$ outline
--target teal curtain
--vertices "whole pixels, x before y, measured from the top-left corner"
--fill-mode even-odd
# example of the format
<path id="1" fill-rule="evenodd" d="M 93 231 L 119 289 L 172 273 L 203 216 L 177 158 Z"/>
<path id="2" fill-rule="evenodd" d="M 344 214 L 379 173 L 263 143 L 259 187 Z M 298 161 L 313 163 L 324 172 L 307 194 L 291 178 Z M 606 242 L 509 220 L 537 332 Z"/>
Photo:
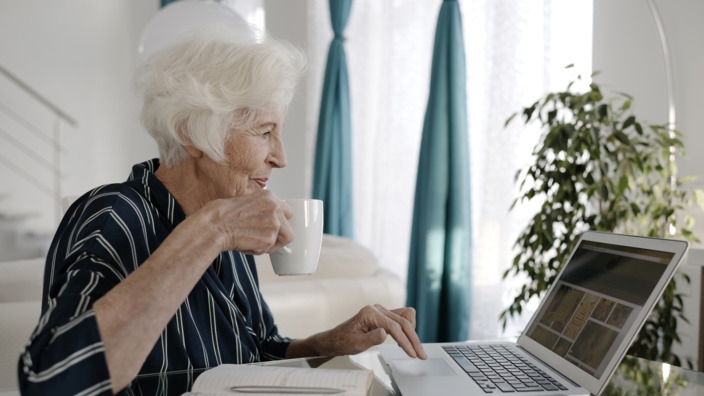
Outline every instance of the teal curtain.
<path id="1" fill-rule="evenodd" d="M 471 238 L 470 187 L 465 55 L 462 24 L 458 0 L 444 0 L 437 23 L 433 54 L 429 97 L 424 122 L 419 159 L 412 225 L 408 280 L 408 304 L 417 310 L 417 330 L 422 342 L 460 341 L 467 339 L 469 326 L 471 281 Z"/>
<path id="2" fill-rule="evenodd" d="M 179 0 L 161 0 L 161 2 L 160 3 L 162 8 L 169 4 L 173 2 L 174 2 Z"/>
<path id="3" fill-rule="evenodd" d="M 312 197 L 324 201 L 324 233 L 353 238 L 353 200 L 351 144 L 351 124 L 348 76 L 343 34 L 350 12 L 352 0 L 328 0 L 334 37 L 330 45 L 325 74 L 319 117 L 315 155 Z"/>

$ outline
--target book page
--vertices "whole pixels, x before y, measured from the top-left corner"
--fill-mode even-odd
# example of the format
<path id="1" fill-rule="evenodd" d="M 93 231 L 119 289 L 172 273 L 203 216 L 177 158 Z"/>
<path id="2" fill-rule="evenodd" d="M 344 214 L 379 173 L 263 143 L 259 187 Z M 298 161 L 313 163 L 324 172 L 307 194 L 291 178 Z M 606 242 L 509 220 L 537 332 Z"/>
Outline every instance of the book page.
<path id="1" fill-rule="evenodd" d="M 224 364 L 207 371 L 200 375 L 195 381 L 192 392 L 229 393 L 232 386 L 259 386 L 332 388 L 344 390 L 344 395 L 366 395 L 373 377 L 372 372 L 367 370 L 346 370 L 311 368 L 264 366 L 260 365 L 246 365 Z M 280 391 L 272 394 L 280 394 L 285 392 Z M 241 396 L 247 393 L 236 393 Z M 264 396 L 261 392 L 256 396 Z"/>

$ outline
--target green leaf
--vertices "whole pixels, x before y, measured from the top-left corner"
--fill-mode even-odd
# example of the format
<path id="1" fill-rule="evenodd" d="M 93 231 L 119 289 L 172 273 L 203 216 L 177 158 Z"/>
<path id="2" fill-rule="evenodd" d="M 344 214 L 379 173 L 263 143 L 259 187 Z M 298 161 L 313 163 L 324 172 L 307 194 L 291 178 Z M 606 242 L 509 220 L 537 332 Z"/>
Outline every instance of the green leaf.
<path id="1" fill-rule="evenodd" d="M 623 125 L 622 128 L 624 130 L 634 124 L 635 120 L 635 116 L 632 115 L 625 120 Z"/>
<path id="2" fill-rule="evenodd" d="M 701 189 L 697 189 L 693 191 L 693 199 L 694 203 L 698 205 L 699 207 L 704 208 L 704 191 L 700 190 Z"/>
<path id="3" fill-rule="evenodd" d="M 613 133 L 614 137 L 619 140 L 619 141 L 625 145 L 631 145 L 630 140 L 626 134 L 625 134 L 620 130 L 614 130 Z"/>
<path id="4" fill-rule="evenodd" d="M 523 110 L 523 113 L 526 119 L 526 122 L 530 121 L 534 112 L 536 108 L 536 104 L 533 104 L 533 105 Z"/>
<path id="5" fill-rule="evenodd" d="M 552 124 L 557 115 L 557 110 L 552 110 L 547 113 L 548 117 L 548 124 Z"/>
<path id="6" fill-rule="evenodd" d="M 632 104 L 632 99 L 628 98 L 630 99 L 625 100 L 621 107 L 621 111 L 625 112 L 625 111 L 629 110 Z M 627 126 L 622 127 L 625 129 L 626 127 Z"/>
<path id="7" fill-rule="evenodd" d="M 504 124 L 504 127 L 507 127 L 512 120 L 516 117 L 518 113 L 514 113 L 510 115 L 511 116 L 507 118 Z"/>
<path id="8" fill-rule="evenodd" d="M 607 104 L 603 104 L 598 107 L 598 115 L 599 115 L 601 120 L 603 120 L 607 118 L 608 116 L 608 106 Z"/>
<path id="9" fill-rule="evenodd" d="M 599 194 L 602 201 L 607 201 L 609 197 L 609 193 L 608 189 L 606 185 L 602 183 L 599 187 Z"/>
<path id="10" fill-rule="evenodd" d="M 628 189 L 629 183 L 629 178 L 624 175 L 619 178 L 618 186 L 617 189 L 618 195 L 623 195 L 626 190 Z"/>
<path id="11" fill-rule="evenodd" d="M 639 135 L 643 135 L 643 129 L 640 123 L 636 122 L 634 123 L 634 127 Z"/>
<path id="12" fill-rule="evenodd" d="M 630 205 L 631 210 L 633 214 L 637 216 L 638 215 L 640 214 L 640 209 L 636 203 L 635 202 L 631 202 Z"/>

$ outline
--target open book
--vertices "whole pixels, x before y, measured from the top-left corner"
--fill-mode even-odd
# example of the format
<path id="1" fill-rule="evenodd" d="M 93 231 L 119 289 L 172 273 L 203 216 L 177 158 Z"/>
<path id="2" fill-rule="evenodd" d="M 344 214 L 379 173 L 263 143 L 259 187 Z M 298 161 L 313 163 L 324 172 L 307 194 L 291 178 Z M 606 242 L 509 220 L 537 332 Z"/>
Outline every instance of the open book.
<path id="1" fill-rule="evenodd" d="M 373 372 L 366 370 L 310 368 L 296 367 L 281 367 L 261 365 L 246 365 L 224 364 L 206 371 L 197 377 L 191 392 L 187 393 L 181 396 L 189 396 L 201 394 L 214 395 L 254 395 L 259 396 L 289 394 L 324 395 L 366 395 L 373 378 Z"/>

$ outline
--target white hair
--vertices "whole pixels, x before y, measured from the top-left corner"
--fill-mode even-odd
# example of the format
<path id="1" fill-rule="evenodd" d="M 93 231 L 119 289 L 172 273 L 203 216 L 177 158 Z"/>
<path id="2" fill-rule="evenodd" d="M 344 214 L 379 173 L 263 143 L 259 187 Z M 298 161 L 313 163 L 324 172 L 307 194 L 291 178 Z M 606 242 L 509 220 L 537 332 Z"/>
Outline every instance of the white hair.
<path id="1" fill-rule="evenodd" d="M 135 85 L 144 100 L 141 116 L 142 124 L 156 141 L 162 163 L 170 168 L 187 158 L 185 144 L 191 144 L 219 163 L 226 163 L 225 145 L 231 129 L 245 130 L 251 128 L 261 112 L 287 107 L 293 96 L 296 82 L 304 68 L 305 58 L 302 52 L 291 44 L 265 37 L 244 37 L 226 25 L 219 24 L 197 29 L 185 38 L 155 53 L 136 69 Z"/>

